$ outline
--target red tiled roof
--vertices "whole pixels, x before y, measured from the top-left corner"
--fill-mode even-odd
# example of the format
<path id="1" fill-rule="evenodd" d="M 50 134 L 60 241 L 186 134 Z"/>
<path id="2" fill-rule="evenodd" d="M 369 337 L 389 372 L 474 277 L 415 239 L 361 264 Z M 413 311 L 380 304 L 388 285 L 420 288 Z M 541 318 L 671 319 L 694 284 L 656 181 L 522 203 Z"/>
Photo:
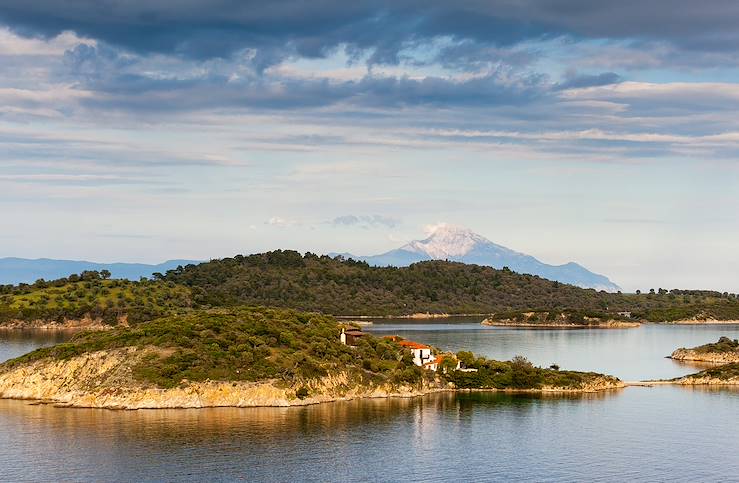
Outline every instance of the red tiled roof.
<path id="1" fill-rule="evenodd" d="M 348 335 L 354 336 L 357 337 L 363 336 L 366 334 L 365 333 L 359 330 L 346 330 L 344 333 Z"/>
<path id="2" fill-rule="evenodd" d="M 435 357 L 435 360 L 427 362 L 422 365 L 426 366 L 429 366 L 433 364 L 441 365 L 445 358 L 443 355 Z"/>
<path id="3" fill-rule="evenodd" d="M 403 340 L 404 341 L 397 342 L 403 347 L 404 347 L 412 349 L 429 349 L 430 347 L 426 345 L 422 344 L 416 342 Z"/>

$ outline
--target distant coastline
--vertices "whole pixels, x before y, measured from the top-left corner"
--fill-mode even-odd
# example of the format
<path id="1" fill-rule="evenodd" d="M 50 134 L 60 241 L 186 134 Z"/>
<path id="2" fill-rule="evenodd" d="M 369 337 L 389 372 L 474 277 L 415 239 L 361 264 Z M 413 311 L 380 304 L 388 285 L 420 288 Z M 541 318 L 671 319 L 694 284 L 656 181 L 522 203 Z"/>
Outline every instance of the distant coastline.
<path id="1" fill-rule="evenodd" d="M 14 319 L 4 323 L 0 324 L 0 330 L 39 330 L 62 331 L 79 331 L 83 330 L 96 331 L 101 331 L 108 330 L 119 326 L 123 327 L 127 326 L 127 317 L 121 317 L 116 325 L 107 324 L 101 319 L 97 318 L 85 317 L 77 319 L 64 319 L 63 321 L 39 319 L 29 320 Z"/>
<path id="2" fill-rule="evenodd" d="M 642 323 L 636 322 L 629 322 L 611 320 L 600 323 L 590 324 L 583 324 L 556 322 L 544 323 L 509 322 L 501 321 L 482 321 L 481 325 L 496 327 L 508 327 L 534 329 L 612 329 L 635 328 L 640 327 Z"/>
<path id="3" fill-rule="evenodd" d="M 345 320 L 350 319 L 417 319 L 421 320 L 426 319 L 439 319 L 461 317 L 484 317 L 490 314 L 485 313 L 466 313 L 456 314 L 438 313 L 420 312 L 418 313 L 399 315 L 386 315 L 382 316 L 364 315 L 343 315 L 333 316 L 337 319 Z"/>

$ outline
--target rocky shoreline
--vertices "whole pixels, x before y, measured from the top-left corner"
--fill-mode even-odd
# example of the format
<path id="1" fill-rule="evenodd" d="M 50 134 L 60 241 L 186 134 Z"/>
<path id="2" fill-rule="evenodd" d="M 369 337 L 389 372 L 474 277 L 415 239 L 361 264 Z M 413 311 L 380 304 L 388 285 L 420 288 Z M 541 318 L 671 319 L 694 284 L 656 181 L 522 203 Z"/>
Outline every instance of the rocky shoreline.
<path id="1" fill-rule="evenodd" d="M 683 361 L 709 362 L 713 363 L 724 364 L 739 362 L 739 352 L 702 352 L 691 349 L 686 349 L 682 348 L 674 351 L 669 357 L 671 359 Z"/>
<path id="2" fill-rule="evenodd" d="M 685 319 L 681 320 L 671 321 L 655 322 L 664 325 L 739 325 L 739 320 L 721 320 L 709 318 L 705 319 Z"/>
<path id="3" fill-rule="evenodd" d="M 91 330 L 95 331 L 108 330 L 118 326 L 128 326 L 127 317 L 124 316 L 118 319 L 118 325 L 114 326 L 107 324 L 101 319 L 96 319 L 88 317 L 77 319 L 65 319 L 62 321 L 37 319 L 39 320 L 28 320 L 14 319 L 4 323 L 0 324 L 0 330 Z"/>
<path id="4" fill-rule="evenodd" d="M 418 313 L 399 315 L 380 315 L 376 316 L 370 315 L 339 315 L 334 317 L 339 320 L 354 319 L 417 319 L 421 320 L 426 319 L 440 319 L 458 317 L 484 317 L 488 315 L 487 313 L 470 313 L 456 314 L 440 313 L 418 312 Z"/>
<path id="5" fill-rule="evenodd" d="M 611 320 L 590 324 L 580 324 L 564 322 L 547 322 L 537 323 L 523 322 L 508 320 L 502 320 L 486 319 L 481 322 L 481 325 L 496 327 L 538 328 L 545 329 L 556 329 L 560 328 L 575 329 L 610 329 L 633 328 L 640 327 L 642 323 L 636 322 L 629 322 L 625 321 Z"/>
<path id="6" fill-rule="evenodd" d="M 299 406 L 364 398 L 418 397 L 438 392 L 454 392 L 455 388 L 437 381 L 415 385 L 356 385 L 345 372 L 288 386 L 275 380 L 256 382 L 227 382 L 215 381 L 193 382 L 182 381 L 177 387 L 163 388 L 142 385 L 133 381 L 131 372 L 132 362 L 140 361 L 160 349 L 148 348 L 142 349 L 126 348 L 88 353 L 65 360 L 41 360 L 25 364 L 21 363 L 0 369 L 0 398 L 39 401 L 65 407 L 119 409 L 205 408 L 210 407 L 276 407 Z M 472 391 L 519 393 L 591 393 L 624 387 L 623 382 L 604 377 L 579 388 L 544 387 L 536 389 L 473 389 Z M 303 397 L 299 397 L 299 389 L 305 390 Z"/>
<path id="7" fill-rule="evenodd" d="M 710 370 L 681 377 L 673 380 L 674 384 L 685 385 L 713 385 L 717 386 L 726 385 L 739 385 L 739 372 L 737 372 L 733 375 L 728 377 L 717 377 L 713 371 Z"/>

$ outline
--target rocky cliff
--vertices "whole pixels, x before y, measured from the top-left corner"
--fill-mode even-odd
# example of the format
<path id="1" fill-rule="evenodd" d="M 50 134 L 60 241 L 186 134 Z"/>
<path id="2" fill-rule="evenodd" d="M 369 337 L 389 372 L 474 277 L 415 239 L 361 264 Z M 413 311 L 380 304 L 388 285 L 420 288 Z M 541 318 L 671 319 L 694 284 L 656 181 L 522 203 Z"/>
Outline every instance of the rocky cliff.
<path id="1" fill-rule="evenodd" d="M 163 388 L 145 384 L 135 380 L 133 369 L 150 355 L 166 356 L 166 350 L 152 347 L 142 348 L 127 348 L 86 353 L 66 360 L 43 359 L 30 362 L 0 366 L 0 398 L 39 400 L 70 407 L 122 409 L 284 406 L 295 406 L 361 398 L 414 397 L 441 391 L 455 390 L 452 385 L 425 381 L 415 385 L 370 384 L 358 384 L 343 372 L 318 379 L 308 380 L 289 385 L 277 380 L 254 382 L 233 382 L 215 381 L 191 382 L 183 379 L 177 387 Z M 602 377 L 593 380 L 579 388 L 546 386 L 529 390 L 506 390 L 507 392 L 570 393 L 589 393 L 623 387 L 623 383 L 613 378 Z"/>
<path id="2" fill-rule="evenodd" d="M 735 352 L 707 352 L 697 351 L 693 349 L 686 349 L 682 348 L 676 350 L 671 354 L 670 358 L 677 360 L 690 361 L 711 362 L 725 364 L 739 362 L 739 351 Z"/>
<path id="3" fill-rule="evenodd" d="M 374 385 L 359 385 L 352 383 L 345 372 L 315 380 L 310 380 L 289 387 L 275 380 L 256 382 L 223 382 L 217 381 L 189 382 L 184 380 L 175 388 L 163 388 L 142 384 L 133 379 L 132 368 L 153 353 L 161 355 L 161 348 L 126 348 L 87 353 L 67 360 L 42 359 L 28 364 L 20 364 L 0 369 L 0 397 L 7 398 L 41 400 L 74 407 L 124 409 L 173 408 L 284 406 L 303 405 L 365 397 L 410 397 L 442 390 L 441 386 L 432 386 L 427 384 L 392 386 L 388 384 Z"/>

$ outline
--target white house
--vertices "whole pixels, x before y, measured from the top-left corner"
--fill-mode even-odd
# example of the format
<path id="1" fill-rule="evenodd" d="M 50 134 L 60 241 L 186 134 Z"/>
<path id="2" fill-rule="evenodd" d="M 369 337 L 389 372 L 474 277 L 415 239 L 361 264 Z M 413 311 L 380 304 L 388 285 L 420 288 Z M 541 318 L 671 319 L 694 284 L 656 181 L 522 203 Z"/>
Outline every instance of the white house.
<path id="1" fill-rule="evenodd" d="M 421 367 L 430 362 L 432 362 L 436 359 L 432 352 L 432 348 L 429 346 L 410 341 L 403 340 L 398 342 L 399 345 L 411 351 L 413 355 L 413 363 Z"/>
<path id="2" fill-rule="evenodd" d="M 449 356 L 441 355 L 433 360 L 425 363 L 423 366 L 424 368 L 429 370 L 436 371 L 440 368 L 442 363 Z M 456 365 L 453 370 L 461 370 L 461 362 L 455 359 L 456 361 Z M 464 371 L 467 372 L 469 371 Z"/>

